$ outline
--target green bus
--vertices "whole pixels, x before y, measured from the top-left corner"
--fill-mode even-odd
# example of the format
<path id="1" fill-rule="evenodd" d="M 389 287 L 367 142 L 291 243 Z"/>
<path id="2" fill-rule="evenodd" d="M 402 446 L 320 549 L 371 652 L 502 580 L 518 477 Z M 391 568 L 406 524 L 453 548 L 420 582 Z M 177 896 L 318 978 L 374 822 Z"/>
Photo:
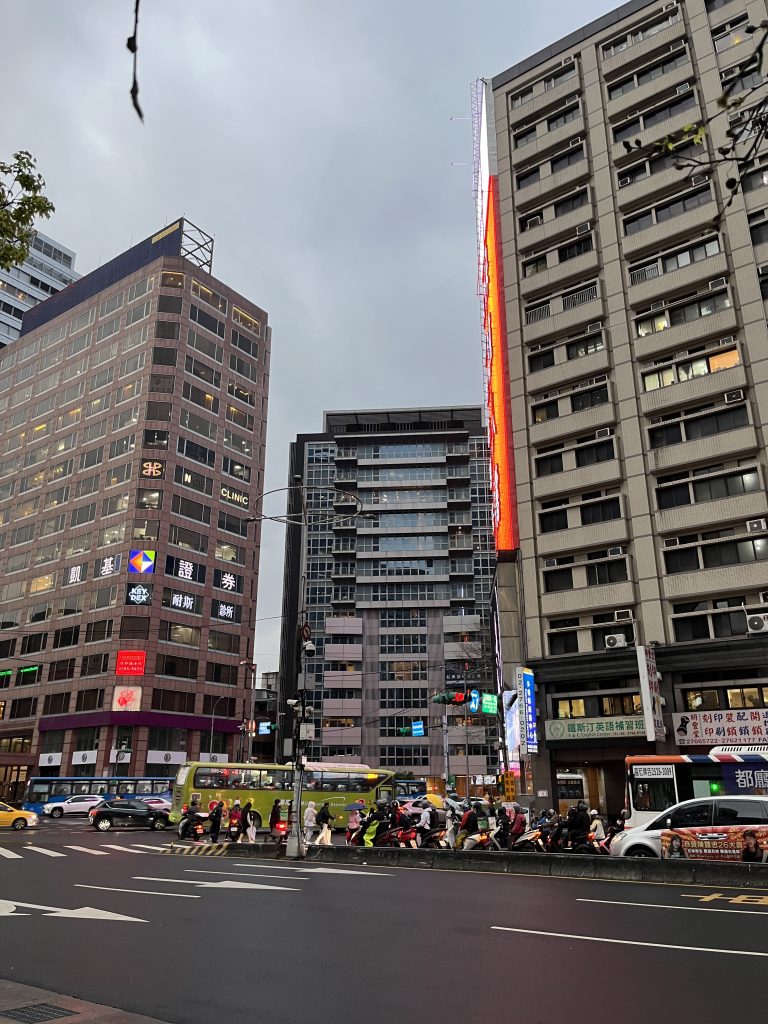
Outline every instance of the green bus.
<path id="1" fill-rule="evenodd" d="M 291 765 L 187 762 L 178 769 L 173 789 L 173 799 L 170 820 L 177 824 L 182 816 L 182 809 L 195 797 L 203 810 L 211 810 L 220 800 L 225 804 L 225 817 L 235 801 L 251 801 L 257 828 L 261 828 L 268 820 L 275 800 L 280 799 L 286 808 L 293 799 L 294 771 Z M 363 802 L 368 806 L 379 798 L 391 800 L 394 795 L 394 772 L 358 764 L 307 762 L 304 767 L 302 805 L 313 799 L 319 809 L 323 802 L 328 801 L 331 813 L 336 817 L 335 828 L 347 823 L 347 805 Z"/>

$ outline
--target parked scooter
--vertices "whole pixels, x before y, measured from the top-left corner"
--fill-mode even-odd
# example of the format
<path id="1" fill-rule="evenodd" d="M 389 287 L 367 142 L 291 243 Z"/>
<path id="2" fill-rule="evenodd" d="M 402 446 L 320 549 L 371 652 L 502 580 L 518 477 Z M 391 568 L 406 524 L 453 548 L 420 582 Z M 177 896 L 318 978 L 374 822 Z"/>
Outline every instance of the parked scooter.
<path id="1" fill-rule="evenodd" d="M 509 847 L 510 851 L 521 852 L 547 852 L 547 847 L 541 829 L 531 829 L 518 836 Z"/>

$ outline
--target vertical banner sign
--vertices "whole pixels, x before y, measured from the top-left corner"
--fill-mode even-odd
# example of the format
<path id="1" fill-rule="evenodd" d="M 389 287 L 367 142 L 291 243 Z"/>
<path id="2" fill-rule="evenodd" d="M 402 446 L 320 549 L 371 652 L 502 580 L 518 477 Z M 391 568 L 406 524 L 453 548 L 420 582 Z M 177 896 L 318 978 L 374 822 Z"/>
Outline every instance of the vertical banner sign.
<path id="1" fill-rule="evenodd" d="M 515 670 L 518 712 L 520 724 L 520 750 L 521 758 L 538 752 L 537 725 L 537 716 L 535 700 L 535 691 L 534 674 L 532 670 L 526 667 L 517 666 Z"/>
<path id="2" fill-rule="evenodd" d="M 660 695 L 660 688 L 654 648 L 638 646 L 636 650 L 640 685 L 640 693 L 646 731 L 646 739 L 651 742 L 664 740 L 665 732 Z"/>

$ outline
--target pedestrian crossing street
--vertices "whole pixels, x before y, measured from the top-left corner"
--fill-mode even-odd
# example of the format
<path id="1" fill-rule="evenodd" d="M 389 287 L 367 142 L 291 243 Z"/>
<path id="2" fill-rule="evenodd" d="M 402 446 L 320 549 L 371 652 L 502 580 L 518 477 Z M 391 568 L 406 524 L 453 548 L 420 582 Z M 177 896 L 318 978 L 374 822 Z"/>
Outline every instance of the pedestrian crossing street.
<path id="1" fill-rule="evenodd" d="M 172 844 L 157 844 L 153 845 L 137 843 L 128 845 L 108 843 L 95 847 L 75 845 L 66 845 L 55 849 L 48 847 L 29 844 L 12 848 L 0 846 L 0 861 L 9 861 L 22 860 L 26 858 L 46 857 L 55 859 L 68 857 L 74 854 L 88 856 L 102 857 L 117 853 L 141 854 L 146 853 L 161 853 L 165 848 L 170 848 Z"/>

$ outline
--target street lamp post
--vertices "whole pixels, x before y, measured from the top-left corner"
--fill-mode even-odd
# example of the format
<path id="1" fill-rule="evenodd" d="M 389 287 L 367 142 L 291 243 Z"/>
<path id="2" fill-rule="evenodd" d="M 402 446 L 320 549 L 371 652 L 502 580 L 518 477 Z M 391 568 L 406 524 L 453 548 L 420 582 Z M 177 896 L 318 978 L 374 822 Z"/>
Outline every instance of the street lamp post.
<path id="1" fill-rule="evenodd" d="M 212 708 L 211 715 L 210 740 L 209 743 L 209 758 L 213 753 L 212 749 L 213 745 L 214 721 L 215 711 L 220 701 L 227 699 L 225 694 L 215 700 Z"/>

